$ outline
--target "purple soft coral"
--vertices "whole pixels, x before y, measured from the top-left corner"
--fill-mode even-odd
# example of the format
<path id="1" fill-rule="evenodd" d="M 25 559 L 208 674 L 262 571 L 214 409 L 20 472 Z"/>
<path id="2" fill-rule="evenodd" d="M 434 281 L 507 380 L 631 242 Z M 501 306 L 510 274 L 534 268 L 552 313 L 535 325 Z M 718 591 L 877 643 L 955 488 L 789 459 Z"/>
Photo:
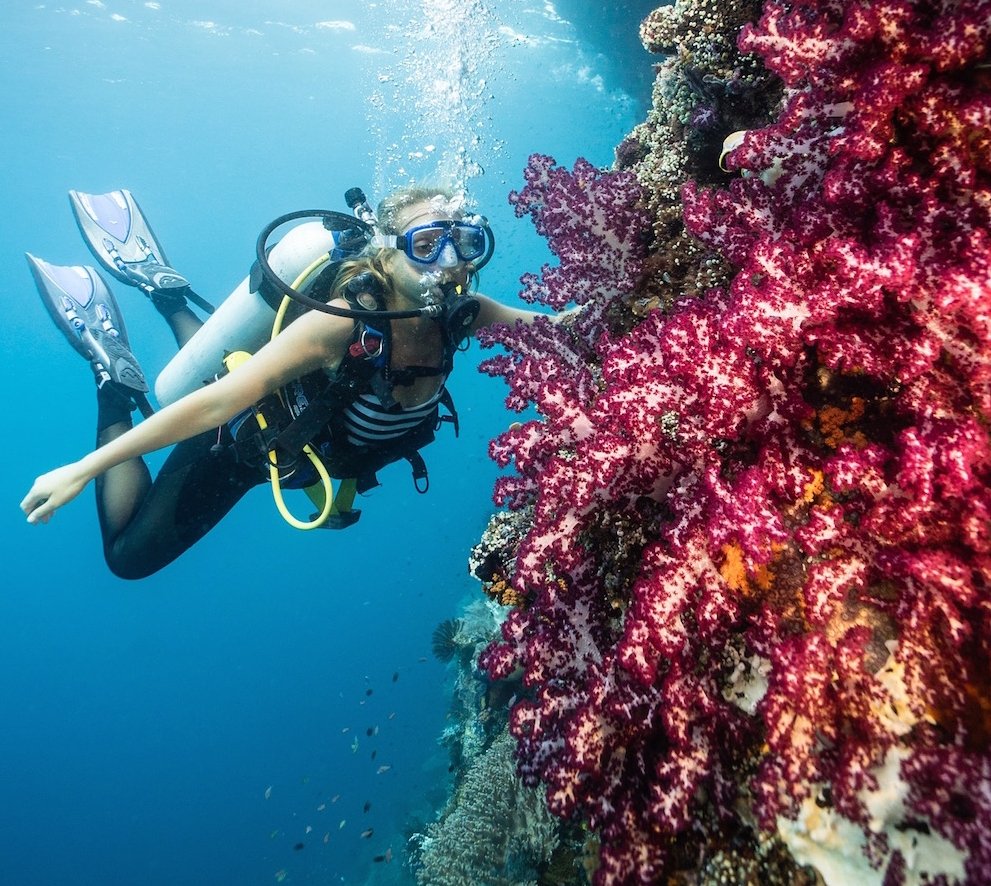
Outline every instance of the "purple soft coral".
<path id="1" fill-rule="evenodd" d="M 511 715 L 525 777 L 546 783 L 552 810 L 584 816 L 602 837 L 598 884 L 651 882 L 664 871 L 675 834 L 703 827 L 703 807 L 725 819 L 749 796 L 762 828 L 781 827 L 817 800 L 863 828 L 865 853 L 897 884 L 914 863 L 894 841 L 896 831 L 928 829 L 963 856 L 963 869 L 927 869 L 976 883 L 991 881 L 989 711 L 991 629 L 991 96 L 987 69 L 991 0 L 892 0 L 872 2 L 768 2 L 761 23 L 743 29 L 741 47 L 758 52 L 790 88 L 778 122 L 748 134 L 728 163 L 745 174 L 722 191 L 684 187 L 685 221 L 692 233 L 739 268 L 730 288 L 650 316 L 622 339 L 604 335 L 606 309 L 637 282 L 646 226 L 634 208 L 635 185 L 628 173 L 604 174 L 580 162 L 571 173 L 532 157 L 525 190 L 512 198 L 519 215 L 528 211 L 562 263 L 524 281 L 528 293 L 559 308 L 571 300 L 589 305 L 573 331 L 550 323 L 495 333 L 512 351 L 488 366 L 510 378 L 512 406 L 537 405 L 544 418 L 505 433 L 493 446 L 493 455 L 519 472 L 500 481 L 496 497 L 512 507 L 534 504 L 534 526 L 519 547 L 514 583 L 527 599 L 480 662 L 497 678 L 522 665 L 532 693 Z M 637 525 L 643 541 L 636 577 L 618 596 L 604 551 L 603 514 Z M 870 803 L 882 770 L 893 759 L 906 794 L 905 806 L 880 821 Z M 769 668 L 767 690 L 747 710 L 731 686 L 734 662 Z M 900 695 L 879 672 L 899 674 Z"/>

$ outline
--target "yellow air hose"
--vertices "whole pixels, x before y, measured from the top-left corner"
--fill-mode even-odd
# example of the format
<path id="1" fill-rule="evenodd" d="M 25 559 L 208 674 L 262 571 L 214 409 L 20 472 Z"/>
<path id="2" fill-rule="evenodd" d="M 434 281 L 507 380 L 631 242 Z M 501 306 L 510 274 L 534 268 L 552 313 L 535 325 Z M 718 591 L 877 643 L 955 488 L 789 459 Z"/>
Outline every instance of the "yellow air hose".
<path id="1" fill-rule="evenodd" d="M 320 511 L 309 521 L 300 520 L 291 513 L 285 502 L 279 474 L 277 454 L 274 448 L 268 452 L 270 479 L 276 507 L 285 521 L 296 529 L 309 530 L 322 527 L 333 513 L 339 513 L 340 509 L 335 504 L 343 505 L 345 511 L 350 510 L 355 494 L 355 484 L 353 480 L 343 480 L 339 491 L 338 502 L 335 498 L 332 480 L 323 462 L 307 443 L 302 449 L 320 478 L 320 482 L 306 490 Z M 292 289 L 299 289 L 314 271 L 330 261 L 330 253 L 325 253 L 309 264 L 298 276 L 292 284 Z M 281 330 L 287 310 L 292 300 L 287 295 L 279 306 L 273 325 L 271 339 L 275 338 Z M 245 352 L 236 352 L 229 355 L 224 362 L 230 372 L 251 356 Z M 260 429 L 264 431 L 269 425 L 263 414 L 256 408 L 254 413 Z"/>

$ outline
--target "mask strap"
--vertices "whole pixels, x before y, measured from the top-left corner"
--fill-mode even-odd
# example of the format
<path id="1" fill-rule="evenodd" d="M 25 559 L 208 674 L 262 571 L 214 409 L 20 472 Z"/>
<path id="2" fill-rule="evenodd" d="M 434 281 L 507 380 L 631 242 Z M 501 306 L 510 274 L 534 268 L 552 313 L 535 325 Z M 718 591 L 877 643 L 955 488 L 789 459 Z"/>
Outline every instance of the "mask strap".
<path id="1" fill-rule="evenodd" d="M 379 248 L 390 248 L 404 250 L 405 239 L 401 236 L 376 233 L 369 241 L 369 245 Z"/>

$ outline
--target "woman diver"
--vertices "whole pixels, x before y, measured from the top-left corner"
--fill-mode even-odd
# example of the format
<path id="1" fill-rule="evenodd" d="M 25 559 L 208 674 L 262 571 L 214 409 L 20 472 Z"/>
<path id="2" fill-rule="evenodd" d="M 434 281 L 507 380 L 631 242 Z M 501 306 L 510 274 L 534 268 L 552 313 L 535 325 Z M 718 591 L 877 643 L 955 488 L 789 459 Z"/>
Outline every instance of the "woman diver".
<path id="1" fill-rule="evenodd" d="M 271 478 L 276 488 L 302 474 L 298 487 L 314 481 L 313 466 L 323 477 L 349 478 L 351 496 L 376 484 L 375 470 L 402 457 L 410 460 L 418 490 L 425 491 L 426 472 L 417 450 L 432 439 L 442 403 L 451 406 L 444 387 L 454 353 L 467 335 L 493 323 L 531 322 L 537 313 L 510 308 L 479 294 L 468 295 L 478 267 L 491 255 L 492 237 L 484 218 L 465 215 L 453 195 L 440 188 L 407 188 L 386 197 L 373 215 L 359 192 L 349 192 L 349 205 L 375 225 L 362 224 L 355 256 L 335 263 L 310 286 L 307 303 L 319 309 L 303 312 L 234 370 L 190 391 L 152 414 L 142 392 L 149 389 L 130 350 L 116 301 L 92 268 L 55 266 L 27 256 L 48 311 L 74 347 L 90 361 L 97 378 L 97 448 L 79 460 L 39 476 L 20 505 L 30 523 L 45 523 L 94 479 L 106 563 L 117 577 L 143 578 L 166 566 L 206 534 L 249 489 Z M 73 193 L 73 206 L 111 197 L 128 199 L 141 251 L 134 262 L 114 236 L 93 236 L 79 223 L 97 257 L 118 278 L 140 287 L 167 321 L 181 350 L 203 324 L 187 306 L 187 297 L 202 305 L 183 278 L 171 270 L 132 198 L 124 191 L 98 197 Z M 328 506 L 328 487 L 322 523 L 341 528 L 357 520 L 358 511 Z M 142 456 L 174 443 L 175 447 L 153 481 Z M 148 416 L 135 426 L 131 413 L 137 407 Z M 82 279 L 86 287 L 82 297 L 76 292 Z"/>

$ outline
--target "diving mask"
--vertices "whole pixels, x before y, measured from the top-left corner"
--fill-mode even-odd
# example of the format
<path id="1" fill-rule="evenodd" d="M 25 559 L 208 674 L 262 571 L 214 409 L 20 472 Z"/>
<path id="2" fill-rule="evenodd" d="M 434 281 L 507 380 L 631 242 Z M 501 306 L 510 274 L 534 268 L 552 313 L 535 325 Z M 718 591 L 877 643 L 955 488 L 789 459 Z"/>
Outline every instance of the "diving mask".
<path id="1" fill-rule="evenodd" d="M 437 220 L 416 226 L 400 235 L 386 235 L 376 238 L 376 245 L 399 249 L 414 263 L 426 265 L 439 263 L 448 268 L 459 262 L 473 262 L 491 253 L 492 237 L 490 229 L 484 219 L 476 216 L 477 223 L 465 221 Z"/>

